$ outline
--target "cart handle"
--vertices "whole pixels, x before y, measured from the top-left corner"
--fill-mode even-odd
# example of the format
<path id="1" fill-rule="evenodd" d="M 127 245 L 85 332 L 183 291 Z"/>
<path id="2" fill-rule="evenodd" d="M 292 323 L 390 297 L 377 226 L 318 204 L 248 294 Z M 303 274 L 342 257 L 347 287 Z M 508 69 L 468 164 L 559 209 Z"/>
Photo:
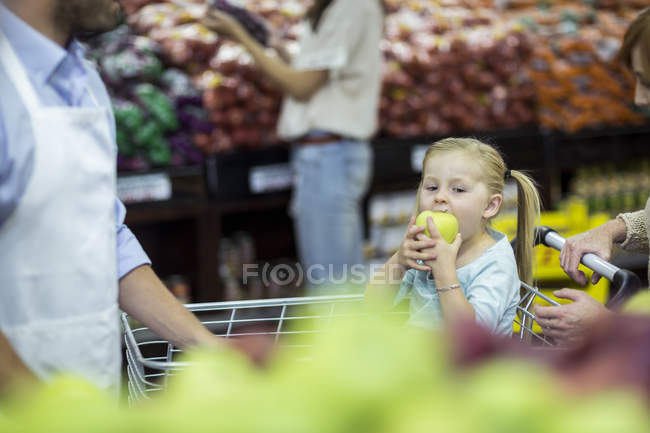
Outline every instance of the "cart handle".
<path id="1" fill-rule="evenodd" d="M 584 265 L 600 274 L 611 282 L 614 294 L 607 303 L 607 307 L 614 308 L 618 306 L 624 301 L 639 291 L 641 287 L 641 282 L 638 276 L 634 273 L 625 269 L 621 269 L 598 256 L 592 253 L 587 253 L 582 256 L 581 261 Z M 540 226 L 535 228 L 535 245 L 542 244 L 560 251 L 565 243 L 567 241 L 553 229 L 546 226 Z"/>

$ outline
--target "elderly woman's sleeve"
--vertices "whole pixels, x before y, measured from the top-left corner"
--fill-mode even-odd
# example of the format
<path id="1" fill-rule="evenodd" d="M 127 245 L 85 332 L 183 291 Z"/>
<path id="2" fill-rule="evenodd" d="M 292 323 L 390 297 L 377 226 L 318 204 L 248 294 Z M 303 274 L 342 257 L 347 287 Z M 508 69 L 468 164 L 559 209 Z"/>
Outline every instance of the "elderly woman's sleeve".
<path id="1" fill-rule="evenodd" d="M 646 209 L 635 212 L 618 214 L 617 219 L 623 220 L 626 226 L 626 238 L 619 246 L 628 251 L 644 253 L 648 253 L 649 249 L 648 234 L 647 230 L 650 207 L 650 199 L 647 206 L 646 204 Z"/>

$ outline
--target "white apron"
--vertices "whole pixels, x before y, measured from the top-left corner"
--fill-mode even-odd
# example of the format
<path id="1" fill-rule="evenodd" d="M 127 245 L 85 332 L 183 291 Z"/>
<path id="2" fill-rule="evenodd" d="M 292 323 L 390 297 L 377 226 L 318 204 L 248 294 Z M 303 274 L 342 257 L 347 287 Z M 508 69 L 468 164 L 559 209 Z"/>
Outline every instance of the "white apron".
<path id="1" fill-rule="evenodd" d="M 34 140 L 34 162 L 32 174 L 23 196 L 14 212 L 0 228 L 0 328 L 27 366 L 46 381 L 54 372 L 65 372 L 81 375 L 101 387 L 113 387 L 119 384 L 121 365 L 120 334 L 118 307 L 115 208 L 115 153 L 105 108 L 96 107 L 42 107 L 23 66 L 0 30 L 0 64 L 6 71 L 28 112 L 22 125 L 15 125 L 21 133 L 20 140 Z"/>

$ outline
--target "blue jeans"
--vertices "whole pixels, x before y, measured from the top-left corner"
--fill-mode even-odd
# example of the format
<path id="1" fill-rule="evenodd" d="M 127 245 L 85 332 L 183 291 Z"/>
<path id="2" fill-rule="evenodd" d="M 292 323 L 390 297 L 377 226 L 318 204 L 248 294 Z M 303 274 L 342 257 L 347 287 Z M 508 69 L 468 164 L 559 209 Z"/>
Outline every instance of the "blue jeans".
<path id="1" fill-rule="evenodd" d="M 292 153 L 292 166 L 296 177 L 291 208 L 299 256 L 304 271 L 305 280 L 309 288 L 325 287 L 333 283 L 340 283 L 349 278 L 351 265 L 362 265 L 364 261 L 362 251 L 363 227 L 361 201 L 368 189 L 372 173 L 372 149 L 368 143 L 348 140 L 326 144 L 295 146 Z"/>

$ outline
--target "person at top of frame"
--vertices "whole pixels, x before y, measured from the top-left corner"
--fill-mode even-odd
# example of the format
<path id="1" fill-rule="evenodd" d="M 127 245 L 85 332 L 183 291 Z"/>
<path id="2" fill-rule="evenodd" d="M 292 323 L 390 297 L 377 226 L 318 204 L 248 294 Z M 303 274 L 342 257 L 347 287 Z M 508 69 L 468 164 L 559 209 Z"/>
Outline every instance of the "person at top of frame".
<path id="1" fill-rule="evenodd" d="M 451 244 L 445 241 L 429 216 L 427 224 L 431 237 L 424 234 L 425 227 L 415 225 L 415 218 L 411 217 L 406 233 L 399 249 L 374 276 L 366 288 L 366 298 L 369 304 L 387 305 L 386 300 L 393 300 L 397 291 L 396 303 L 411 294 L 409 324 L 430 329 L 438 329 L 445 323 L 472 319 L 496 334 L 511 335 L 520 294 L 520 280 L 528 283 L 532 282 L 533 232 L 540 215 L 540 203 L 537 190 L 532 180 L 523 172 L 507 169 L 504 160 L 496 149 L 475 139 L 463 138 L 448 138 L 432 144 L 427 151 L 423 163 L 422 177 L 418 190 L 416 208 L 417 212 L 428 210 L 450 213 L 458 220 L 459 232 Z M 518 191 L 518 217 L 516 256 L 506 236 L 487 227 L 490 219 L 497 215 L 502 204 L 504 183 L 509 177 L 516 182 Z"/>
<path id="2" fill-rule="evenodd" d="M 650 231 L 650 196 L 644 209 L 633 212 L 619 214 L 616 218 L 586 232 L 568 238 L 560 254 L 560 263 L 565 272 L 577 282 L 583 285 L 587 283 L 587 277 L 578 268 L 582 256 L 587 253 L 593 253 L 606 260 L 610 259 L 615 244 L 628 251 L 639 252 L 647 254 L 649 250 L 648 235 Z M 583 291 L 565 288 L 554 292 L 557 297 L 572 300 L 572 303 L 559 306 L 536 306 L 535 311 L 538 322 L 547 336 L 553 337 L 558 344 L 574 344 L 580 342 L 596 322 L 608 319 L 613 313 Z M 636 81 L 634 103 L 640 106 L 650 107 L 650 7 L 641 12 L 629 26 L 624 36 L 619 57 L 634 74 Z M 602 277 L 595 272 L 590 278 L 594 284 Z M 648 276 L 650 280 L 650 260 L 648 266 Z"/>
<path id="3" fill-rule="evenodd" d="M 325 287 L 330 280 L 343 281 L 349 267 L 363 263 L 362 247 L 363 231 L 361 201 L 369 186 L 372 170 L 372 151 L 368 141 L 376 131 L 382 73 L 382 57 L 380 46 L 383 33 L 384 10 L 381 0 L 315 0 L 307 12 L 299 42 L 299 52 L 292 58 L 284 46 L 275 42 L 277 37 L 269 40 L 280 56 L 271 55 L 233 17 L 214 9 L 203 20 L 204 25 L 239 42 L 250 52 L 258 67 L 285 95 L 277 129 L 280 137 L 292 143 L 291 163 L 296 179 L 290 209 L 293 218 L 299 259 L 305 270 L 308 286 L 315 290 Z"/>

